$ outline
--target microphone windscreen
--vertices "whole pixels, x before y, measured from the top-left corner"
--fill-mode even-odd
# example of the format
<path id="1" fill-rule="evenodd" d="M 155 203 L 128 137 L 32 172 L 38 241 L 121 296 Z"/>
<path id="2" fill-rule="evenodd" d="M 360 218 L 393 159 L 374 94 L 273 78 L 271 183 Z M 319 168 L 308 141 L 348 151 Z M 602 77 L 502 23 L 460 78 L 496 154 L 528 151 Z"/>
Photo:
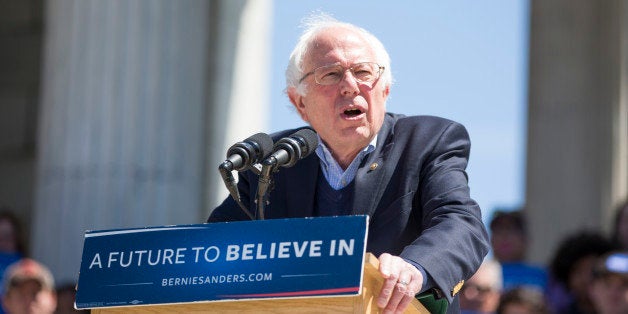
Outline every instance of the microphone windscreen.
<path id="1" fill-rule="evenodd" d="M 294 136 L 298 136 L 302 140 L 304 144 L 304 149 L 301 158 L 303 158 L 307 156 L 314 151 L 318 145 L 318 137 L 316 133 L 312 129 L 308 128 L 304 128 L 294 133 Z"/>
<path id="2" fill-rule="evenodd" d="M 259 150 L 258 160 L 261 160 L 269 155 L 273 152 L 273 148 L 274 144 L 271 136 L 265 133 L 258 133 L 249 137 L 244 141 L 249 141 L 255 143 L 258 147 Z"/>

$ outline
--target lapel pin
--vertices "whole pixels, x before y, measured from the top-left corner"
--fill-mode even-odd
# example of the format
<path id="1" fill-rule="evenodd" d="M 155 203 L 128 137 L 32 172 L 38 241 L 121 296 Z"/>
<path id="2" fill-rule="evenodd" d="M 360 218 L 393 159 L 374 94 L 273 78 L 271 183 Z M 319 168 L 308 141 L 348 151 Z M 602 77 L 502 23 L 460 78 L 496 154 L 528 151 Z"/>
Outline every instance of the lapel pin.
<path id="1" fill-rule="evenodd" d="M 451 296 L 453 297 L 460 291 L 464 284 L 464 280 L 461 280 L 452 288 L 451 292 Z"/>

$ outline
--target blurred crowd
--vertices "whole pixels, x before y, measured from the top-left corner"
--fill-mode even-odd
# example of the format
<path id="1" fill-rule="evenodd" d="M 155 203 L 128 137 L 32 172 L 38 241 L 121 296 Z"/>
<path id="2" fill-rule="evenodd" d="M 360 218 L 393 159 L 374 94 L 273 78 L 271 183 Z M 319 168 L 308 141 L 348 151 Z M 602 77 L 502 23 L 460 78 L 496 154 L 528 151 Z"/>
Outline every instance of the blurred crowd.
<path id="1" fill-rule="evenodd" d="M 495 313 L 504 314 L 613 314 L 628 313 L 628 200 L 617 209 L 611 236 L 605 236 L 601 230 L 580 230 L 568 235 L 562 239 L 547 265 L 536 265 L 526 262 L 526 253 L 529 236 L 524 211 L 497 211 L 493 214 L 489 226 L 492 250 L 492 255 L 486 259 L 479 269 L 464 285 L 460 294 L 461 310 L 463 314 Z"/>
<path id="2" fill-rule="evenodd" d="M 466 314 L 611 314 L 628 313 L 628 201 L 617 209 L 611 236 L 605 236 L 600 230 L 582 230 L 568 235 L 561 241 L 547 265 L 534 265 L 525 261 L 528 242 L 528 231 L 524 211 L 496 211 L 491 218 L 489 226 L 492 252 L 472 277 L 466 281 L 460 293 L 461 313 Z M 20 222 L 9 208 L 0 208 L 0 265 L 1 283 L 0 314 L 41 313 L 79 313 L 73 307 L 75 295 L 75 283 L 55 284 L 53 276 L 46 266 L 30 258 L 24 246 Z"/>
<path id="3" fill-rule="evenodd" d="M 46 266 L 30 258 L 24 244 L 21 223 L 10 208 L 0 208 L 0 271 L 1 277 L 0 296 L 0 313 L 17 314 L 29 313 L 44 314 L 62 314 L 88 312 L 74 309 L 75 283 L 67 283 L 55 285 L 54 276 Z"/>

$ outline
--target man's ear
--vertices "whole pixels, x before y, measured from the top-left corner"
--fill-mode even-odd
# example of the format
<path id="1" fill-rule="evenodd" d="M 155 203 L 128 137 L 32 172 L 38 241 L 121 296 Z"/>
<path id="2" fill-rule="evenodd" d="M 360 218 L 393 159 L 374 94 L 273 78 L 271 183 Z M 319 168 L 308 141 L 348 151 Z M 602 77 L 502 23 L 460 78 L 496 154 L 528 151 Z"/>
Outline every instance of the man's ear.
<path id="1" fill-rule="evenodd" d="M 302 119 L 304 121 L 309 123 L 306 112 L 305 108 L 305 104 L 303 102 L 303 96 L 299 94 L 296 88 L 297 87 L 289 87 L 287 91 L 288 96 L 290 101 L 293 105 L 299 114 Z"/>

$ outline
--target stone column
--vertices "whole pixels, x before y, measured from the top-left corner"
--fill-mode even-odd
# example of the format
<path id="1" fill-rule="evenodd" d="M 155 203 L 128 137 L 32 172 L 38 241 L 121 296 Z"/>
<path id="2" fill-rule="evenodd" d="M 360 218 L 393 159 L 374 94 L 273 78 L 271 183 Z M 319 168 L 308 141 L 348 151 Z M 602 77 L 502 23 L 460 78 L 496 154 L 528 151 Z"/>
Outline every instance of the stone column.
<path id="1" fill-rule="evenodd" d="M 251 4 L 246 1 L 163 0 L 111 1 L 85 0 L 57 0 L 47 2 L 46 14 L 44 64 L 38 146 L 38 179 L 32 245 L 34 256 L 50 266 L 59 282 L 77 280 L 84 230 L 199 223 L 206 219 L 209 181 L 220 179 L 218 175 L 211 176 L 206 173 L 214 164 L 207 165 L 209 146 L 220 152 L 224 142 L 232 140 L 224 136 L 231 127 L 234 97 L 216 97 L 221 93 L 234 92 L 234 86 L 242 86 L 241 75 L 236 70 L 243 63 L 238 42 L 243 40 L 238 30 L 251 23 L 240 17 Z M 247 79 L 259 82 L 251 89 L 258 90 L 266 88 L 264 67 L 247 67 Z M 247 115 L 255 116 L 265 108 L 267 100 L 260 97 L 247 104 Z M 262 65 L 264 55 L 246 55 Z M 258 130 L 240 125 L 239 129 L 246 133 Z M 229 121 L 218 128 L 213 125 L 215 121 Z M 231 54 L 231 60 L 217 59 Z"/>
<path id="2" fill-rule="evenodd" d="M 627 125 L 628 121 L 626 91 L 628 73 L 626 63 L 628 52 L 626 41 L 628 34 L 628 1 L 620 0 L 591 1 L 585 0 L 558 0 L 554 1 L 532 0 L 531 5 L 530 59 L 526 205 L 532 237 L 531 260 L 541 263 L 548 262 L 561 239 L 576 230 L 588 229 L 609 231 L 614 205 L 628 194 Z"/>
<path id="3" fill-rule="evenodd" d="M 266 113 L 270 111 L 269 99 L 270 77 L 271 14 L 272 4 L 267 0 L 225 0 L 218 3 L 211 20 L 213 33 L 212 37 L 213 47 L 210 60 L 209 72 L 212 77 L 209 99 L 214 105 L 209 110 L 207 129 L 208 134 L 207 157 L 207 167 L 205 173 L 208 191 L 206 195 L 207 211 L 202 215 L 205 220 L 212 209 L 221 202 L 229 194 L 221 180 L 215 180 L 219 177 L 218 166 L 225 158 L 227 149 L 233 144 L 259 132 L 266 132 L 269 118 Z"/>

